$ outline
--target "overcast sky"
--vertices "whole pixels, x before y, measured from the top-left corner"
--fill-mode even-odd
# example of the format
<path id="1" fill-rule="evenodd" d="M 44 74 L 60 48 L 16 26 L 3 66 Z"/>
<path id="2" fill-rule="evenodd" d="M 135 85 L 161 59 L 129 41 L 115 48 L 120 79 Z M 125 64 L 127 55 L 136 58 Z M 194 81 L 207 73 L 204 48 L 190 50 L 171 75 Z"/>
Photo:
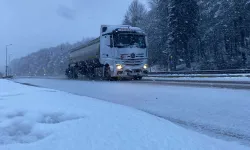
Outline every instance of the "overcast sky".
<path id="1" fill-rule="evenodd" d="M 12 58 L 18 58 L 40 49 L 55 46 L 64 42 L 73 43 L 79 41 L 84 37 L 94 37 L 98 36 L 101 24 L 121 24 L 124 15 L 128 7 L 132 0 L 0 0 L 0 70 L 2 70 L 5 63 L 5 45 L 10 44 L 14 44 L 8 48 Z M 141 0 L 145 5 L 147 0 Z"/>

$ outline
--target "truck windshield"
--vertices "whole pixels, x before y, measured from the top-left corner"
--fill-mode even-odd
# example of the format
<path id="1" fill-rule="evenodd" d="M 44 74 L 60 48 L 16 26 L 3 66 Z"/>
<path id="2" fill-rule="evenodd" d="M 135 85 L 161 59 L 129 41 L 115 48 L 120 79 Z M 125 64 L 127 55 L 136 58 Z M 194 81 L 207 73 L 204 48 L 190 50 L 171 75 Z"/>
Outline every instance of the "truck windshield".
<path id="1" fill-rule="evenodd" d="M 133 46 L 139 48 L 146 48 L 145 35 L 131 34 L 117 34 L 115 35 L 114 36 L 114 46 L 120 48 L 128 47 L 129 46 Z"/>

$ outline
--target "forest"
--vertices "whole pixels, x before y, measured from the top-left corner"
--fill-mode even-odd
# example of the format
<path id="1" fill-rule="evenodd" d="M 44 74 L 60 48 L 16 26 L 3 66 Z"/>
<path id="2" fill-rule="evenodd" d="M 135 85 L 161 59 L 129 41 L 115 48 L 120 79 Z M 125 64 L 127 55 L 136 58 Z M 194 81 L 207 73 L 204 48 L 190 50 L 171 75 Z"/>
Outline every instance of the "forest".
<path id="1" fill-rule="evenodd" d="M 149 65 L 152 66 L 158 65 L 170 71 L 187 70 L 212 70 L 235 69 L 243 69 L 250 68 L 250 0 L 184 0 L 149 0 L 147 7 L 138 0 L 134 0 L 130 5 L 123 17 L 123 24 L 140 27 L 147 33 L 149 56 Z M 74 44 L 64 43 L 52 48 L 46 48 L 22 58 L 13 60 L 11 66 L 13 73 L 17 75 L 63 75 L 68 62 L 69 49 L 86 42 L 91 38 L 84 38 L 83 40 Z"/>

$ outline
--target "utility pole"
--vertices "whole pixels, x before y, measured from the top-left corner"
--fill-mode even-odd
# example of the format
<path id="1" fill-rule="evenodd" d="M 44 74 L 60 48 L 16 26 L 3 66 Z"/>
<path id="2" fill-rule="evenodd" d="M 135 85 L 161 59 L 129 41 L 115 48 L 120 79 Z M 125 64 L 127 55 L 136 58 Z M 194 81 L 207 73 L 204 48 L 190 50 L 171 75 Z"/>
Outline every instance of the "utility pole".
<path id="1" fill-rule="evenodd" d="M 7 78 L 8 74 L 8 46 L 11 46 L 13 44 L 8 44 L 10 45 L 6 45 L 6 68 L 5 73 L 6 73 L 5 75 Z"/>

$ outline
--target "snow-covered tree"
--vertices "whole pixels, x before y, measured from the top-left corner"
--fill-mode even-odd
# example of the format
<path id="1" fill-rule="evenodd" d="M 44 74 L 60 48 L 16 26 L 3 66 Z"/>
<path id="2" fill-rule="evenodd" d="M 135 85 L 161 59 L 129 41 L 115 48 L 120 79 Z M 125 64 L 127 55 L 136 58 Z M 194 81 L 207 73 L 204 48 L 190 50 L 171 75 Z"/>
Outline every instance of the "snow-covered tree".
<path id="1" fill-rule="evenodd" d="M 127 25 L 136 26 L 140 26 L 142 21 L 145 17 L 147 13 L 147 10 L 144 4 L 140 3 L 138 0 L 134 0 L 130 5 L 124 17 L 124 19 L 123 24 Z"/>
<path id="2" fill-rule="evenodd" d="M 165 50 L 165 43 L 167 36 L 167 23 L 162 21 L 162 17 L 164 13 L 165 12 L 161 10 L 165 9 L 161 7 L 160 0 L 151 0 L 150 3 L 150 11 L 148 12 L 146 17 L 143 23 L 142 29 L 147 33 L 148 40 L 149 44 L 148 46 L 149 52 L 149 60 L 151 65 L 158 64 L 163 65 L 167 65 L 166 59 L 163 50 Z"/>
<path id="3" fill-rule="evenodd" d="M 171 57 L 170 56 L 173 65 L 173 69 L 174 69 L 176 64 L 177 58 L 181 58 L 185 60 L 186 66 L 187 68 L 191 68 L 191 62 L 192 58 L 191 54 L 193 54 L 193 53 L 192 49 L 189 49 L 189 42 L 192 38 L 196 38 L 197 33 L 198 19 L 198 6 L 196 1 L 194 0 L 170 0 L 169 5 L 168 26 L 169 26 L 168 47 L 170 49 Z"/>
<path id="4" fill-rule="evenodd" d="M 67 43 L 62 44 L 55 47 L 48 48 L 42 49 L 39 51 L 31 54 L 25 57 L 19 58 L 21 59 L 16 59 L 11 62 L 10 66 L 12 69 L 13 74 L 18 75 L 29 75 L 33 76 L 54 75 L 64 75 L 66 69 L 68 65 L 69 55 L 69 50 L 84 43 L 94 38 L 85 38 L 80 42 L 78 42 L 72 45 Z"/>
<path id="5" fill-rule="evenodd" d="M 149 12 L 146 7 L 137 0 L 134 0 L 129 7 L 125 15 L 123 23 L 134 26 L 138 26 L 145 30 L 148 38 L 149 43 L 148 47 L 150 64 L 153 65 L 160 64 L 158 65 L 169 66 L 174 70 L 184 62 L 188 68 L 191 67 L 197 69 L 225 69 L 250 68 L 250 0 L 149 0 Z M 80 44 L 84 41 L 73 44 L 64 44 L 51 48 L 47 48 L 17 60 L 13 60 L 10 67 L 13 71 L 19 75 L 42 75 L 47 74 L 51 75 L 60 74 L 64 74 L 64 70 L 67 66 L 68 56 L 68 50 Z"/>

